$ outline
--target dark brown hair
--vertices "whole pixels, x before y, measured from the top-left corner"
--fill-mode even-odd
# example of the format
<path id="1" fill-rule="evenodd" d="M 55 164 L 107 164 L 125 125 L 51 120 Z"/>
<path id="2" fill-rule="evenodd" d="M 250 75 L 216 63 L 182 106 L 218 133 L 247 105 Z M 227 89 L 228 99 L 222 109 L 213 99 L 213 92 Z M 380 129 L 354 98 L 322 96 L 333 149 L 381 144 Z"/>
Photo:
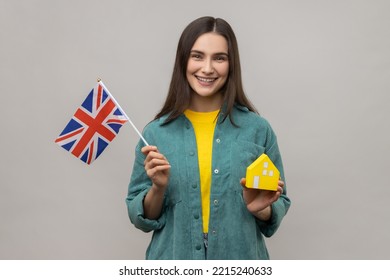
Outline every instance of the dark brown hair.
<path id="1" fill-rule="evenodd" d="M 242 83 L 240 62 L 237 41 L 234 33 L 230 25 L 224 19 L 209 17 L 201 17 L 190 23 L 184 30 L 179 39 L 171 82 L 166 100 L 160 112 L 156 115 L 155 119 L 159 118 L 164 115 L 169 114 L 166 123 L 178 117 L 189 107 L 191 99 L 191 93 L 192 89 L 188 83 L 186 76 L 186 69 L 191 50 L 196 40 L 202 35 L 206 33 L 213 32 L 223 36 L 227 40 L 228 46 L 229 72 L 228 78 L 222 89 L 223 95 L 224 116 L 223 121 L 228 117 L 234 124 L 231 114 L 234 104 L 245 106 L 251 111 L 258 112 L 247 98 L 244 92 Z"/>

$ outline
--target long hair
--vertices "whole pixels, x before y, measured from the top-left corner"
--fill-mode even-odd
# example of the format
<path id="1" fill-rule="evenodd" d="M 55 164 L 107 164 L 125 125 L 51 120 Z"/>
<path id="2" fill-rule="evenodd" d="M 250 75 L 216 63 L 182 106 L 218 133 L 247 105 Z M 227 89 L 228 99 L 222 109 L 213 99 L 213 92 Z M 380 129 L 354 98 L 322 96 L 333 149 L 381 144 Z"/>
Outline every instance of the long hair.
<path id="1" fill-rule="evenodd" d="M 179 40 L 176 55 L 172 77 L 166 101 L 161 110 L 155 117 L 157 119 L 164 115 L 169 114 L 165 122 L 169 122 L 179 116 L 189 107 L 191 99 L 191 94 L 192 90 L 187 80 L 186 75 L 187 65 L 192 47 L 197 39 L 202 35 L 206 33 L 213 32 L 223 36 L 227 40 L 228 48 L 229 70 L 228 78 L 222 89 L 223 95 L 224 116 L 223 121 L 229 116 L 230 121 L 234 124 L 231 114 L 235 103 L 247 107 L 250 111 L 257 112 L 257 111 L 245 95 L 243 88 L 241 74 L 241 69 L 237 41 L 234 33 L 230 25 L 224 19 L 209 17 L 201 17 L 190 23 L 183 31 Z"/>

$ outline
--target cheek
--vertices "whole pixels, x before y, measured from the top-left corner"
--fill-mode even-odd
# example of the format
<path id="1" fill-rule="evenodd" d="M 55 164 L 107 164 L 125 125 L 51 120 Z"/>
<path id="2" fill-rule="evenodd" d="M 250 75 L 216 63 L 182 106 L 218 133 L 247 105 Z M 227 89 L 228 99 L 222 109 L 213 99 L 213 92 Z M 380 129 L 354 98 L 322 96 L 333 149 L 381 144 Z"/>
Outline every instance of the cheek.
<path id="1" fill-rule="evenodd" d="M 188 70 L 188 68 L 186 74 L 186 79 L 189 81 L 192 75 L 191 74 Z"/>
<path id="2" fill-rule="evenodd" d="M 221 64 L 218 70 L 219 75 L 224 77 L 228 77 L 227 76 L 229 72 L 229 66 L 228 64 L 224 65 L 226 64 L 222 65 Z"/>
<path id="3" fill-rule="evenodd" d="M 187 64 L 187 68 L 186 69 L 187 75 L 190 75 L 194 73 L 195 71 L 196 73 L 197 68 L 199 68 L 196 63 L 190 60 Z"/>
<path id="4" fill-rule="evenodd" d="M 188 81 L 192 80 L 190 79 L 193 78 L 194 71 L 193 67 L 189 64 L 187 66 L 186 73 L 186 77 Z"/>

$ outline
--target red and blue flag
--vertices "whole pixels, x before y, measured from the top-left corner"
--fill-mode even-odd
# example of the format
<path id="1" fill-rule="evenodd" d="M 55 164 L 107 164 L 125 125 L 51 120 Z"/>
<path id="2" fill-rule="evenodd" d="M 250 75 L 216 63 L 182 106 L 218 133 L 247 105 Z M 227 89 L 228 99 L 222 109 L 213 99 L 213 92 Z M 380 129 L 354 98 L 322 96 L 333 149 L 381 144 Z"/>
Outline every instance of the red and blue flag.
<path id="1" fill-rule="evenodd" d="M 125 115 L 120 109 L 111 95 L 106 89 L 100 81 L 89 94 L 85 100 L 75 113 L 69 122 L 59 136 L 54 142 L 59 145 L 87 164 L 91 164 L 96 158 L 98 158 L 111 141 L 115 138 L 123 124 L 127 122 Z"/>

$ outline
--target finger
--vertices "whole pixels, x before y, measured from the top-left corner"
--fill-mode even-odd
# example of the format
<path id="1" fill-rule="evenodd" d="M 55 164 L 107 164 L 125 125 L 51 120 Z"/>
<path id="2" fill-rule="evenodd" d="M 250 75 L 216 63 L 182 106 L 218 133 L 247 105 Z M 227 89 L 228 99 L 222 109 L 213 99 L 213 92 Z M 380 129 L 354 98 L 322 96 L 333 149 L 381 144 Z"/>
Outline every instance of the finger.
<path id="1" fill-rule="evenodd" d="M 245 178 L 241 178 L 240 183 L 243 187 L 246 187 L 246 179 Z"/>
<path id="2" fill-rule="evenodd" d="M 273 198 L 273 200 L 271 204 L 279 199 L 279 198 L 281 194 L 279 191 L 277 192 L 276 192 Z"/>
<path id="3" fill-rule="evenodd" d="M 172 167 L 169 165 L 161 165 L 157 166 L 153 168 L 147 170 L 147 173 L 153 175 L 157 174 L 159 172 L 166 171 L 170 169 Z"/>
<path id="4" fill-rule="evenodd" d="M 158 152 L 152 151 L 150 151 L 147 157 L 152 158 L 165 159 L 166 161 L 166 157 L 162 154 Z"/>
<path id="5" fill-rule="evenodd" d="M 156 159 L 159 160 L 163 160 L 167 162 L 169 165 L 168 161 L 165 156 L 157 152 L 152 151 L 148 153 L 145 159 L 144 164 L 145 165 L 150 162 Z"/>
<path id="6" fill-rule="evenodd" d="M 285 184 L 284 181 L 280 180 L 279 179 L 278 184 L 279 186 L 283 188 Z"/>
<path id="7" fill-rule="evenodd" d="M 141 148 L 141 152 L 145 155 L 146 155 L 152 151 L 158 152 L 158 150 L 156 146 L 145 146 Z"/>
<path id="8" fill-rule="evenodd" d="M 278 200 L 282 193 L 283 193 L 283 189 L 279 186 L 277 190 L 273 196 L 272 199 L 272 203 Z"/>
<path id="9" fill-rule="evenodd" d="M 146 172 L 149 178 L 153 178 L 152 179 L 158 175 L 158 174 L 162 172 L 166 172 L 170 170 L 171 166 L 167 165 L 160 165 L 162 166 L 157 166 L 151 169 L 148 169 Z"/>
<path id="10" fill-rule="evenodd" d="M 159 166 L 170 166 L 169 162 L 163 159 L 157 159 L 155 158 L 145 163 L 145 168 L 148 169 L 152 169 Z"/>

